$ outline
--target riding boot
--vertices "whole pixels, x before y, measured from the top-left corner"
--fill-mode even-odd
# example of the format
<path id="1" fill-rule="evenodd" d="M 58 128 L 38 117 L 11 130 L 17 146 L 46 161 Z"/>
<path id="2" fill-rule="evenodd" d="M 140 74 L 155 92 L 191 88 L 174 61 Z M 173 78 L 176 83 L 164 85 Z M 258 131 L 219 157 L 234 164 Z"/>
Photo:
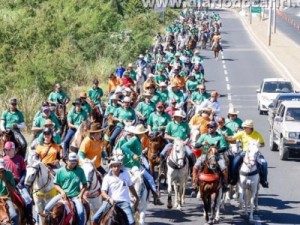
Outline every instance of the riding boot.
<path id="1" fill-rule="evenodd" d="M 152 192 L 153 196 L 153 204 L 156 205 L 164 205 L 163 201 L 162 203 L 160 199 L 161 198 L 159 198 L 157 193 L 156 192 Z"/>
<path id="2" fill-rule="evenodd" d="M 224 169 L 221 173 L 222 180 L 223 192 L 229 191 L 228 190 L 228 173 L 227 169 Z"/>
<path id="3" fill-rule="evenodd" d="M 165 159 L 161 157 L 160 160 L 160 166 L 159 164 L 160 170 L 159 168 L 160 172 L 160 175 L 165 176 L 166 176 L 164 173 L 164 167 Z"/>

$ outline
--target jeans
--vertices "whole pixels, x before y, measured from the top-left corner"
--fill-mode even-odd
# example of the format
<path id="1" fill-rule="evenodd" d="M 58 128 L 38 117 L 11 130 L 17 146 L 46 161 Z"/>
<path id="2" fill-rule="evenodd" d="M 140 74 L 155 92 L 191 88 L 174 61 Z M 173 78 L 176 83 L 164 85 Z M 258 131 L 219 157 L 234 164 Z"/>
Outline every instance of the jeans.
<path id="1" fill-rule="evenodd" d="M 81 200 L 76 197 L 74 198 L 73 198 L 70 200 L 74 203 L 77 213 L 78 221 L 78 225 L 84 225 L 85 223 L 85 218 L 84 208 L 82 203 Z M 50 202 L 46 205 L 45 210 L 46 213 L 50 212 L 51 210 L 58 201 L 61 200 L 61 195 L 58 195 L 56 196 L 50 200 Z"/>
<path id="2" fill-rule="evenodd" d="M 129 203 L 127 202 L 120 202 L 116 201 L 115 203 L 124 211 L 127 216 L 128 220 L 130 225 L 134 225 L 135 223 L 133 215 L 133 212 Z M 111 207 L 111 205 L 108 201 L 104 201 L 102 205 L 94 215 L 92 221 L 93 219 L 93 222 L 98 224 L 101 221 L 99 221 L 103 215 L 104 212 Z"/>
<path id="3" fill-rule="evenodd" d="M 68 153 L 69 152 L 67 152 L 69 148 L 70 142 L 72 138 L 76 132 L 76 129 L 71 129 L 69 128 L 65 137 L 63 141 L 63 157 L 67 157 Z"/>
<path id="4" fill-rule="evenodd" d="M 150 170 L 145 169 L 144 174 L 143 173 L 144 178 L 148 184 L 149 184 L 152 191 L 155 192 L 157 191 L 156 188 L 155 182 L 153 177 L 149 171 Z"/>
<path id="5" fill-rule="evenodd" d="M 19 219 L 14 206 L 12 202 L 10 201 L 12 200 L 8 200 L 5 202 L 7 202 L 9 209 L 9 213 L 11 220 L 11 224 L 14 225 L 19 225 Z"/>
<path id="6" fill-rule="evenodd" d="M 115 145 L 115 141 L 119 134 L 121 133 L 122 129 L 121 127 L 117 126 L 116 127 L 112 134 L 111 133 L 110 141 L 110 145 L 113 146 Z"/>

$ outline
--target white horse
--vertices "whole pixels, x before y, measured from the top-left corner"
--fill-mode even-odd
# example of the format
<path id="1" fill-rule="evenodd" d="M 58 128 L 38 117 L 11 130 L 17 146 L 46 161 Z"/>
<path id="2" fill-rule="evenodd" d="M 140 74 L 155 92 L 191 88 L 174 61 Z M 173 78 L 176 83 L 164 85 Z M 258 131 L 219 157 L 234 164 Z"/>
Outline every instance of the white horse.
<path id="1" fill-rule="evenodd" d="M 167 165 L 168 167 L 167 171 L 168 195 L 168 202 L 167 206 L 170 210 L 172 207 L 172 184 L 174 185 L 175 197 L 175 207 L 180 210 L 182 205 L 185 201 L 185 193 L 186 185 L 188 177 L 189 164 L 188 159 L 187 159 L 185 154 L 186 142 L 184 142 L 180 140 L 175 140 L 174 143 L 173 148 L 168 158 L 167 159 Z"/>
<path id="2" fill-rule="evenodd" d="M 131 180 L 138 195 L 140 199 L 140 200 L 138 208 L 138 212 L 136 212 L 135 217 L 136 221 L 138 225 L 143 225 L 145 222 L 146 212 L 147 208 L 148 198 L 149 194 L 146 186 L 143 180 L 143 171 L 141 171 L 138 167 L 134 166 L 130 171 Z M 132 198 L 134 197 L 132 196 L 131 196 Z"/>
<path id="3" fill-rule="evenodd" d="M 244 213 L 248 216 L 248 209 L 250 203 L 250 215 L 249 217 L 250 221 L 253 221 L 253 208 L 255 204 L 255 209 L 257 209 L 258 202 L 259 180 L 259 172 L 256 163 L 258 159 L 259 152 L 258 147 L 259 141 L 252 141 L 249 146 L 249 150 L 246 153 L 240 170 L 239 189 L 239 201 L 240 207 L 242 210 L 243 204 L 243 199 L 244 201 L 245 209 Z"/>
<path id="4" fill-rule="evenodd" d="M 91 211 L 92 214 L 95 214 L 102 204 L 101 189 L 101 185 L 98 179 L 97 174 L 97 170 L 95 167 L 94 163 L 96 159 L 96 156 L 93 160 L 87 159 L 82 160 L 81 162 L 81 166 L 84 171 L 87 181 L 88 184 L 87 189 L 84 195 L 84 197 L 89 204 Z"/>
<path id="5" fill-rule="evenodd" d="M 43 211 L 48 202 L 55 196 L 57 195 L 57 191 L 54 187 L 53 179 L 55 179 L 49 170 L 43 163 L 38 160 L 32 160 L 30 164 L 27 167 L 27 171 L 25 179 L 25 184 L 32 188 L 33 196 L 35 204 L 35 209 L 38 214 L 43 213 Z M 40 216 L 39 224 L 41 225 L 44 224 L 44 218 Z"/>
<path id="6" fill-rule="evenodd" d="M 147 73 L 146 68 L 142 69 L 144 68 L 140 66 L 138 68 L 137 66 L 136 73 L 137 73 L 135 87 L 136 90 L 134 91 L 139 92 L 139 90 L 141 94 L 142 94 L 144 90 L 143 89 L 143 85 L 146 80 L 146 77 Z"/>

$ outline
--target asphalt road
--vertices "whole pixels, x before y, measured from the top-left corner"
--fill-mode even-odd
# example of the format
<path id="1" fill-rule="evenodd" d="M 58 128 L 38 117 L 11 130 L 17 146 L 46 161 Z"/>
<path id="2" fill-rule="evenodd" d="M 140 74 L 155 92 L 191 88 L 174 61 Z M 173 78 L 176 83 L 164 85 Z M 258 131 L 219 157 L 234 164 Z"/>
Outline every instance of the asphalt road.
<path id="1" fill-rule="evenodd" d="M 204 63 L 208 89 L 212 90 L 216 89 L 222 96 L 220 99 L 223 115 L 226 116 L 229 104 L 233 104 L 240 112 L 240 116 L 243 120 L 252 118 L 255 122 L 255 129 L 259 131 L 265 139 L 266 146 L 261 150 L 265 156 L 269 164 L 269 177 L 270 189 L 261 188 L 259 191 L 259 205 L 258 210 L 255 214 L 256 224 L 300 224 L 300 192 L 298 188 L 300 181 L 300 166 L 299 161 L 294 160 L 286 161 L 280 161 L 278 152 L 271 152 L 268 147 L 269 145 L 269 135 L 268 124 L 266 115 L 258 115 L 256 96 L 256 90 L 263 78 L 270 77 L 277 77 L 280 75 L 271 66 L 257 47 L 251 40 L 247 32 L 243 27 L 237 16 L 233 13 L 228 11 L 220 11 L 224 28 L 222 32 L 224 51 L 219 60 L 214 60 L 212 51 L 203 51 L 202 53 L 205 57 Z M 155 225 L 178 224 L 187 225 L 204 224 L 202 201 L 189 197 L 190 190 L 187 190 L 186 203 L 181 211 L 174 209 L 168 210 L 166 206 L 155 206 L 149 202 L 146 220 L 147 224 Z M 249 224 L 245 218 L 240 216 L 240 212 L 237 207 L 237 202 L 233 199 L 230 205 L 221 210 L 221 220 L 219 224 Z M 162 193 L 162 199 L 166 204 L 166 194 Z"/>

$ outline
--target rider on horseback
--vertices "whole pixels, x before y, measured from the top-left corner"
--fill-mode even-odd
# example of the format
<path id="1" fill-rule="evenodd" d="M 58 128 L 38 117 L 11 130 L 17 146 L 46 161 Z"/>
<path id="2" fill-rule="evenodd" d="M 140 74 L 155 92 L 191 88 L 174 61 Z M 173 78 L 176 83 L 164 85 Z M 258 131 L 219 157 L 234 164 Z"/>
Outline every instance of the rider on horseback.
<path id="1" fill-rule="evenodd" d="M 209 133 L 203 134 L 201 135 L 199 139 L 195 144 L 195 148 L 198 149 L 206 146 L 202 146 L 207 142 L 210 146 L 218 145 L 214 147 L 218 147 L 218 153 L 222 153 L 226 151 L 228 148 L 228 144 L 223 136 L 218 133 L 217 134 L 216 128 L 217 130 L 217 124 L 215 121 L 211 121 L 207 124 L 208 132 Z M 228 184 L 228 170 L 226 167 L 225 161 L 222 155 L 223 154 L 218 154 L 218 162 L 219 168 L 221 172 L 222 180 L 223 184 L 223 188 L 226 189 Z M 201 171 L 204 162 L 206 157 L 206 153 L 204 150 L 203 153 L 194 166 L 193 171 L 193 187 L 196 187 L 197 182 L 198 178 L 198 172 Z"/>
<path id="2" fill-rule="evenodd" d="M 92 102 L 93 100 L 94 105 L 98 107 L 101 114 L 103 114 L 103 112 L 101 104 L 101 99 L 103 96 L 103 91 L 99 86 L 99 81 L 96 79 L 94 79 L 93 82 L 93 86 L 92 88 L 88 90 L 88 97 Z M 79 98 L 86 98 L 86 92 L 84 95 L 82 92 L 82 97 Z M 88 109 L 89 112 L 92 113 L 92 109 Z"/>
<path id="3" fill-rule="evenodd" d="M 58 103 L 66 105 L 70 100 L 70 99 L 66 93 L 61 90 L 61 85 L 57 83 L 54 87 L 54 91 L 50 93 L 49 97 L 48 98 L 48 102 L 53 104 L 58 104 Z"/>
<path id="4" fill-rule="evenodd" d="M 124 211 L 127 216 L 129 224 L 134 225 L 135 223 L 134 218 L 133 211 L 130 205 L 130 198 L 129 191 L 135 197 L 134 208 L 136 212 L 139 202 L 139 198 L 135 190 L 133 185 L 128 171 L 121 169 L 122 160 L 118 160 L 115 156 L 111 161 L 109 165 L 110 170 L 109 170 L 108 174 L 104 177 L 101 189 L 102 196 L 105 200 L 102 205 L 93 217 L 92 222 L 93 220 L 93 225 L 98 225 L 100 219 L 105 211 L 112 206 L 116 204 Z"/>
<path id="5" fill-rule="evenodd" d="M 232 179 L 231 183 L 236 184 L 238 177 L 239 168 L 243 161 L 244 155 L 245 157 L 245 152 L 248 151 L 249 145 L 252 140 L 258 140 L 260 144 L 260 147 L 264 147 L 264 140 L 261 134 L 254 130 L 254 124 L 253 120 L 247 120 L 243 122 L 242 126 L 244 130 L 239 132 L 232 136 L 226 136 L 226 140 L 229 141 L 241 140 L 243 149 L 243 151 L 237 154 L 234 159 L 232 169 Z M 267 179 L 267 175 L 268 173 L 267 169 L 268 167 L 267 163 L 262 154 L 260 154 L 258 158 L 259 158 L 259 162 L 257 162 L 257 165 L 260 169 L 260 181 L 261 185 L 265 188 L 268 188 L 269 186 Z"/>
<path id="6" fill-rule="evenodd" d="M 233 132 L 233 134 L 237 133 L 238 131 L 242 129 L 242 124 L 243 122 L 238 116 L 239 111 L 236 111 L 236 109 L 232 107 L 230 107 L 228 113 L 228 117 L 225 121 L 225 125 Z"/>
<path id="7" fill-rule="evenodd" d="M 12 130 L 18 130 L 20 133 L 20 130 L 25 128 L 24 117 L 22 112 L 17 109 L 17 99 L 15 98 L 13 98 L 9 100 L 9 109 L 5 110 L 2 114 L 1 119 L 1 127 L 0 127 L 2 131 L 5 131 L 9 129 Z"/>
<path id="8" fill-rule="evenodd" d="M 155 111 L 155 105 L 151 100 L 152 96 L 153 95 L 148 92 L 144 92 L 143 96 L 145 99 L 138 104 L 136 108 L 136 113 L 139 119 L 139 121 L 145 124 L 147 121 L 151 113 Z"/>
<path id="9" fill-rule="evenodd" d="M 219 46 L 221 51 L 223 51 L 223 49 L 221 43 L 220 44 L 221 37 L 220 33 L 218 31 L 216 32 L 215 32 L 212 38 L 212 45 L 211 49 L 212 49 L 218 44 Z"/>
<path id="10" fill-rule="evenodd" d="M 82 202 L 84 193 L 86 191 L 87 185 L 86 177 L 82 168 L 78 164 L 78 156 L 73 152 L 69 154 L 66 166 L 59 169 L 56 174 L 54 179 L 55 189 L 61 194 L 56 196 L 46 205 L 45 210 L 46 214 L 50 212 L 50 211 L 58 201 L 62 199 L 66 201 L 67 200 L 71 200 L 74 204 L 77 213 L 78 219 L 78 225 L 85 225 L 85 218 L 84 207 Z"/>
<path id="11" fill-rule="evenodd" d="M 0 198 L 5 196 L 7 197 L 10 193 L 15 191 L 15 183 L 12 172 L 8 170 L 5 169 L 5 164 L 3 159 L 1 157 L 0 160 Z M 6 202 L 8 205 L 9 209 L 9 213 L 12 225 L 19 225 L 19 220 L 18 215 L 14 206 L 11 199 L 9 197 L 6 201 Z"/>

